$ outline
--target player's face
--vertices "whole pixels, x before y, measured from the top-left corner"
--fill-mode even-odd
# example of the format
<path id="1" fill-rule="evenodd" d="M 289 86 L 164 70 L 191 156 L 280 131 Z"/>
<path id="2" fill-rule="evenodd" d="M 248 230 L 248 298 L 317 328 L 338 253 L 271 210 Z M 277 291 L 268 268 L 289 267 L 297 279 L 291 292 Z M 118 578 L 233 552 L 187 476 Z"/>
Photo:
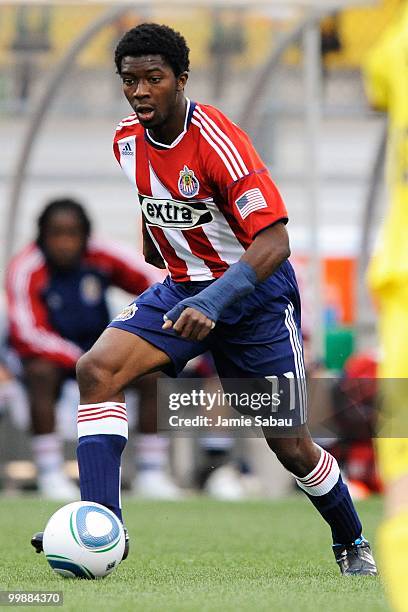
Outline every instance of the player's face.
<path id="1" fill-rule="evenodd" d="M 52 264 L 59 268 L 69 268 L 74 266 L 79 262 L 86 243 L 86 239 L 81 222 L 76 213 L 69 211 L 60 211 L 54 213 L 49 219 L 44 234 L 44 248 L 48 258 Z"/>
<path id="2" fill-rule="evenodd" d="M 121 77 L 123 85 L 123 90 L 126 97 L 143 127 L 153 129 L 162 126 L 175 113 L 180 96 L 187 80 L 187 73 L 183 73 L 177 78 L 172 69 L 160 55 L 147 55 L 138 57 L 123 57 L 121 67 Z"/>

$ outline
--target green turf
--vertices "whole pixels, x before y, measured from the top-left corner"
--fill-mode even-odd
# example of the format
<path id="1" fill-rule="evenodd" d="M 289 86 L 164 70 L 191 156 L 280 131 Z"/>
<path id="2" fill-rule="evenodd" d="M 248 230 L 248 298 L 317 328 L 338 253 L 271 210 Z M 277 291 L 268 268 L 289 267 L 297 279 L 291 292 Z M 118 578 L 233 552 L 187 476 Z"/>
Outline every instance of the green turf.
<path id="1" fill-rule="evenodd" d="M 274 502 L 227 503 L 198 499 L 181 502 L 153 503 L 125 500 L 126 521 L 132 538 L 130 556 L 111 577 L 97 581 L 65 580 L 52 573 L 43 555 L 36 555 L 28 543 L 31 534 L 45 525 L 47 519 L 57 506 L 32 498 L 0 499 L 1 550 L 0 559 L 0 589 L 62 590 L 64 594 L 64 611 L 103 611 L 108 610 L 181 612 L 206 611 L 309 611 L 329 612 L 344 611 L 373 612 L 387 609 L 380 582 L 377 578 L 342 578 L 332 556 L 328 529 L 305 499 L 299 495 L 290 499 Z M 378 499 L 358 504 L 365 527 L 365 533 L 372 541 L 381 515 L 381 505 Z"/>

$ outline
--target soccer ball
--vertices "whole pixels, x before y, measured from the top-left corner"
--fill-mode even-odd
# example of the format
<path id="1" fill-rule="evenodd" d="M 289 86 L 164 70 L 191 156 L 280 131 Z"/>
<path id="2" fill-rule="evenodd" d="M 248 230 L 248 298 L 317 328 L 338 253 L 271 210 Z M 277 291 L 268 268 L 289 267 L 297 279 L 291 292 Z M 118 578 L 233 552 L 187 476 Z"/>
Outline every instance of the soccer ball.
<path id="1" fill-rule="evenodd" d="M 102 505 L 92 502 L 80 501 L 65 505 L 52 515 L 45 528 L 43 538 L 43 548 L 47 561 L 55 572 L 64 577 L 93 579 L 107 576 L 118 566 L 122 559 L 125 545 L 125 536 L 123 526 L 115 514 Z"/>

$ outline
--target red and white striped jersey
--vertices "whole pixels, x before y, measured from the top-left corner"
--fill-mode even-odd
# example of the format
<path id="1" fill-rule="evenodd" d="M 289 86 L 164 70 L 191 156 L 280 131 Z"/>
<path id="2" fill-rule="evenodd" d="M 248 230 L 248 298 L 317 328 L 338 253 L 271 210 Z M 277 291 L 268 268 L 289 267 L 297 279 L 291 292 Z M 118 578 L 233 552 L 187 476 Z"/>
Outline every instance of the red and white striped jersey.
<path id="1" fill-rule="evenodd" d="M 149 234 L 165 262 L 173 280 L 178 282 L 207 280 L 221 276 L 229 266 L 237 261 L 252 242 L 257 233 L 279 220 L 287 221 L 287 212 L 281 197 L 268 171 L 245 132 L 214 107 L 200 104 L 188 100 L 184 130 L 171 145 L 165 145 L 154 141 L 149 132 L 142 127 L 134 114 L 122 120 L 117 128 L 114 140 L 114 153 L 123 170 L 137 190 L 142 211 Z"/>

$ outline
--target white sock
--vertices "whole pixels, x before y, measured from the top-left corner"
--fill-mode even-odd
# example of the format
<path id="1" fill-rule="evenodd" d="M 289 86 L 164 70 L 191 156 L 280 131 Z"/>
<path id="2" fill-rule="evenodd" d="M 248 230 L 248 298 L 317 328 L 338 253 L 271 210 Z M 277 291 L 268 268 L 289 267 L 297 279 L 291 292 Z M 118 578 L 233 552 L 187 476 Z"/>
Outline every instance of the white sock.
<path id="1" fill-rule="evenodd" d="M 51 433 L 47 434 L 33 435 L 31 442 L 33 457 L 35 463 L 39 474 L 43 474 L 53 472 L 62 471 L 64 460 L 62 443 L 57 433 Z"/>
<path id="2" fill-rule="evenodd" d="M 339 466 L 335 458 L 329 453 L 319 446 L 321 453 L 320 458 L 316 466 L 309 474 L 302 478 L 295 476 L 298 486 L 311 496 L 321 496 L 326 494 L 335 486 L 338 481 L 340 474 Z"/>
<path id="3" fill-rule="evenodd" d="M 135 441 L 136 466 L 138 470 L 159 470 L 164 471 L 166 466 L 168 463 L 168 454 L 169 442 L 168 438 L 157 434 L 139 434 Z"/>

